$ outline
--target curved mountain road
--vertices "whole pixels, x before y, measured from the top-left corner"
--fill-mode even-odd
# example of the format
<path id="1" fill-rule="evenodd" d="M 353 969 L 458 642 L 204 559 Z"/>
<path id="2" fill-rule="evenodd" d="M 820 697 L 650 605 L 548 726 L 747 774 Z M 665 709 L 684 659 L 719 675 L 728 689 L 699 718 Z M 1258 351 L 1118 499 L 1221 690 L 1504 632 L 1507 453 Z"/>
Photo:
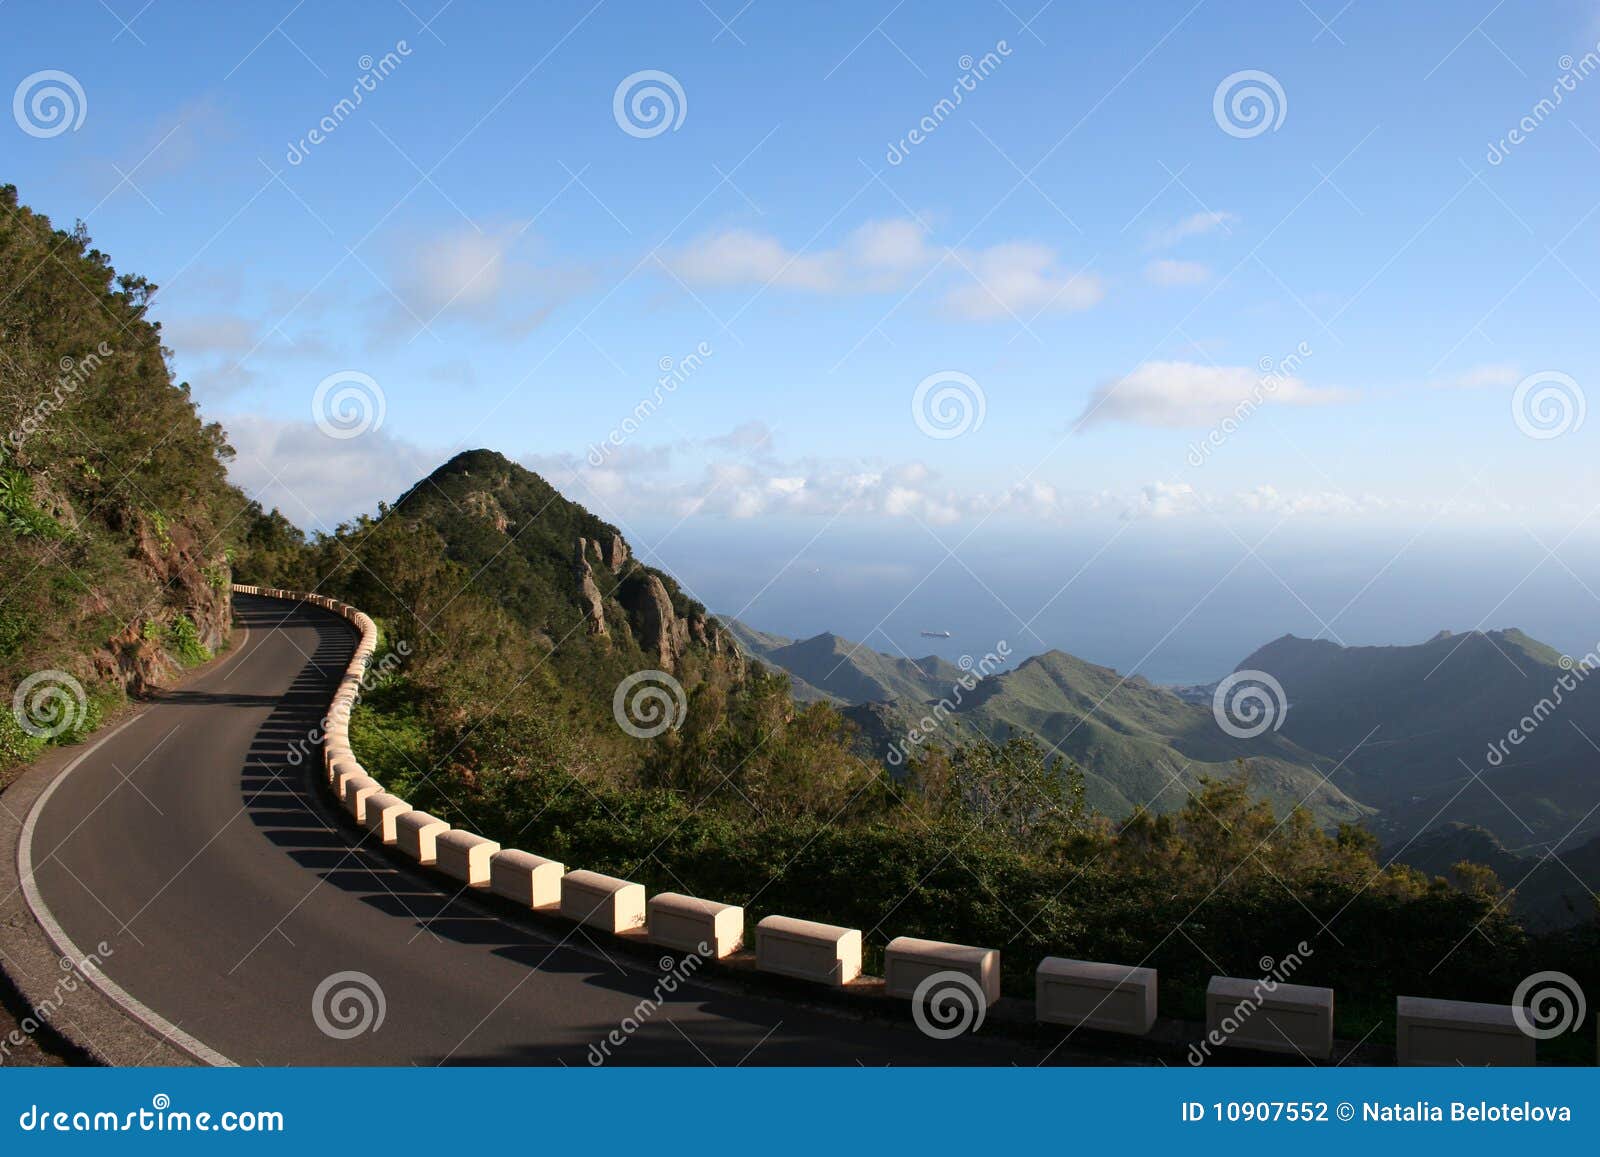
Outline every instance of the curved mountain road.
<path id="1" fill-rule="evenodd" d="M 40 797 L 22 838 L 33 873 L 35 914 L 86 952 L 107 943 L 103 972 L 131 1004 L 181 1030 L 197 1059 L 240 1064 L 590 1064 L 594 1047 L 631 1017 L 662 977 L 650 964 L 569 926 L 544 928 L 503 918 L 400 866 L 341 821 L 319 794 L 319 755 L 291 764 L 288 754 L 316 725 L 356 641 L 345 623 L 329 613 L 263 598 L 235 596 L 241 632 L 234 652 L 150 707 L 88 752 Z M 912 1027 L 806 1006 L 728 983 L 690 980 L 609 1052 L 608 1064 L 1035 1064 L 1045 1058 L 1049 1046 L 983 1034 L 947 1042 L 928 1039 Z M 326 977 L 352 971 L 369 975 L 382 990 L 386 1010 L 380 1027 L 342 1040 L 321 1030 L 312 1014 L 314 992 Z M 1055 1063 L 1103 1059 L 1069 1047 L 1049 1057 Z"/>

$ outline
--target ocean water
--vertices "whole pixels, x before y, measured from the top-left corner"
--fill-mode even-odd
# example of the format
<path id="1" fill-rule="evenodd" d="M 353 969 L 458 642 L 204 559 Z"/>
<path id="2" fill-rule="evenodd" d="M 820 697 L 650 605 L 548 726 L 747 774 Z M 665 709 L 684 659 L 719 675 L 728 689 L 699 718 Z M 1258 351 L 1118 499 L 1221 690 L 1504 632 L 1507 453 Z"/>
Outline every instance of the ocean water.
<path id="1" fill-rule="evenodd" d="M 716 614 L 736 616 L 757 629 L 798 638 L 829 631 L 889 653 L 979 657 L 1005 642 L 1016 660 L 1054 648 L 1161 683 L 1203 683 L 1219 679 L 1261 644 L 1287 633 L 1356 645 L 1417 643 L 1439 632 L 1516 627 L 1562 651 L 1583 654 L 1600 639 L 1600 534 L 1568 537 L 1554 555 L 1521 530 L 1395 527 L 1358 529 L 1305 523 L 1279 529 L 1257 545 L 1270 526 L 1214 534 L 1160 521 L 1094 524 L 1064 530 L 990 526 L 965 539 L 965 528 L 834 523 L 690 521 L 678 526 L 632 526 L 631 537 L 646 560 L 669 571 Z M 922 637 L 922 631 L 950 631 L 949 639 Z M 1558 534 L 1539 535 L 1553 547 Z"/>

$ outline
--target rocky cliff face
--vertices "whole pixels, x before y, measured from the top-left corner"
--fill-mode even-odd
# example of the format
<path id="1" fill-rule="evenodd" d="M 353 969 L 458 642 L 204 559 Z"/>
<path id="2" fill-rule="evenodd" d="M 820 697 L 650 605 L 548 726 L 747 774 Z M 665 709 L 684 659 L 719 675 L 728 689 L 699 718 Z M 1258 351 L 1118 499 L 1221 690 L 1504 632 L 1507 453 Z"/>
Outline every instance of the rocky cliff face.
<path id="1" fill-rule="evenodd" d="M 703 665 L 742 678 L 744 660 L 730 637 L 670 575 L 641 563 L 617 528 L 561 495 L 538 475 L 492 451 L 474 450 L 457 455 L 399 497 L 390 517 L 423 521 L 437 531 L 445 552 L 474 593 L 491 600 L 530 629 L 549 635 L 552 644 L 577 653 L 593 648 L 608 658 L 644 663 L 692 680 Z M 635 645 L 644 655 L 630 654 Z"/>
<path id="2" fill-rule="evenodd" d="M 603 598 L 595 580 L 592 568 L 587 557 L 588 541 L 580 538 L 577 543 L 574 565 L 574 572 L 580 588 L 580 600 L 589 633 L 600 636 L 609 636 L 604 611 Z"/>
<path id="3" fill-rule="evenodd" d="M 183 669 L 163 640 L 172 637 L 178 620 L 185 619 L 193 625 L 197 642 L 213 653 L 226 644 L 232 632 L 229 564 L 224 554 L 207 557 L 192 531 L 184 525 L 165 526 L 139 511 L 126 515 L 129 525 L 124 529 L 133 536 L 132 562 L 156 597 L 91 657 L 97 677 L 119 682 L 130 695 L 139 696 L 168 684 Z"/>

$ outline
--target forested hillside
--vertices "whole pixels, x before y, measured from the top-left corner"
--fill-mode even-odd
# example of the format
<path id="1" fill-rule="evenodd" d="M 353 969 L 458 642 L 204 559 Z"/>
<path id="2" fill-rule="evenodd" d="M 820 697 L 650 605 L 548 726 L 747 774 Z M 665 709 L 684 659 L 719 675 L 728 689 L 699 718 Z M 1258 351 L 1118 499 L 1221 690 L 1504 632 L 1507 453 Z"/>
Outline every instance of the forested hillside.
<path id="1" fill-rule="evenodd" d="M 67 742 L 87 732 L 128 693 L 141 694 L 226 643 L 232 622 L 228 602 L 230 551 L 247 499 L 225 480 L 230 451 L 222 428 L 201 419 L 185 384 L 174 381 L 162 347 L 160 327 L 145 316 L 156 287 L 137 275 L 118 273 L 80 227 L 65 231 L 20 203 L 14 186 L 0 186 L 0 512 L 0 668 L 10 709 L 0 714 L 0 773 L 49 742 Z"/>

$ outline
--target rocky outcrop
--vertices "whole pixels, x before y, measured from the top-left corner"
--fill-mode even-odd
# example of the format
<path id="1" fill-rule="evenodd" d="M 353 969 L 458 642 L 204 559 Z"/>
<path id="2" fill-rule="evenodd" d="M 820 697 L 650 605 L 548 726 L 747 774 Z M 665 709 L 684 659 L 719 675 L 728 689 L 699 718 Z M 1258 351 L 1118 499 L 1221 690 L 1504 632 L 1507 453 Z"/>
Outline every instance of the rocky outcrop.
<path id="1" fill-rule="evenodd" d="M 95 678 L 120 684 L 131 697 L 142 697 L 167 685 L 184 669 L 163 640 L 169 640 L 180 617 L 192 624 L 195 640 L 212 654 L 228 643 L 232 628 L 230 569 L 226 556 L 220 553 L 207 558 L 193 531 L 185 524 L 168 524 L 165 519 L 136 509 L 119 509 L 107 517 L 111 527 L 132 537 L 131 559 L 135 570 L 159 596 L 146 599 L 137 609 L 137 618 L 127 619 L 128 609 L 95 597 L 86 606 L 95 613 L 109 613 L 124 619 L 126 624 L 90 656 Z"/>
<path id="2" fill-rule="evenodd" d="M 500 533 L 505 534 L 513 525 L 494 496 L 486 491 L 473 491 L 465 496 L 464 505 L 469 512 L 489 522 Z"/>
<path id="3" fill-rule="evenodd" d="M 580 538 L 577 542 L 574 565 L 574 572 L 580 588 L 580 600 L 589 634 L 608 637 L 609 633 L 604 614 L 603 598 L 594 579 L 593 572 L 587 557 L 585 540 Z"/>
<path id="4" fill-rule="evenodd" d="M 641 649 L 656 662 L 659 668 L 670 673 L 674 671 L 683 648 L 680 637 L 686 637 L 686 630 L 681 630 L 669 596 L 664 585 L 656 575 L 646 572 L 641 579 L 626 586 L 626 607 L 637 629 L 637 640 Z M 614 546 L 620 539 L 613 539 Z"/>
<path id="5" fill-rule="evenodd" d="M 730 634 L 703 614 L 677 615 L 666 586 L 656 574 L 641 569 L 636 576 L 624 582 L 618 593 L 633 628 L 634 637 L 640 648 L 662 671 L 676 672 L 684 655 L 694 646 L 716 657 L 739 677 L 743 675 L 745 659 Z"/>
<path id="6" fill-rule="evenodd" d="M 620 535 L 613 535 L 610 544 L 606 561 L 613 574 L 619 573 L 628 558 L 628 549 Z"/>

